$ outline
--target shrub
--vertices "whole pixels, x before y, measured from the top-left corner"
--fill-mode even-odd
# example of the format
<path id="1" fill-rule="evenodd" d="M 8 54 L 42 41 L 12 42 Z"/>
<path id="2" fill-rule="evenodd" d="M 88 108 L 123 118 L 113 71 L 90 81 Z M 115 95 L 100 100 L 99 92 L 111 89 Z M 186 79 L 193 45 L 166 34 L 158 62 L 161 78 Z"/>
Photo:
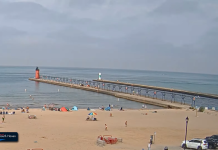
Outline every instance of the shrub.
<path id="1" fill-rule="evenodd" d="M 199 112 L 204 112 L 205 108 L 206 107 L 201 106 L 199 109 Z"/>

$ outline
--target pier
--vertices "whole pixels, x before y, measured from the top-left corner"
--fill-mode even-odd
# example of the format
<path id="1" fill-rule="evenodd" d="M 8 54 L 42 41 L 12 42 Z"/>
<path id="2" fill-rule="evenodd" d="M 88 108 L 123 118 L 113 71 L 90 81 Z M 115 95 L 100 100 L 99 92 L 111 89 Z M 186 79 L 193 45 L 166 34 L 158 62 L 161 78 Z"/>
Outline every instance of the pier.
<path id="1" fill-rule="evenodd" d="M 64 82 L 60 80 L 56 77 L 55 80 L 53 80 L 49 78 L 45 79 L 41 78 L 37 79 L 33 78 L 29 78 L 29 80 L 39 82 L 56 85 L 60 86 L 64 86 L 66 87 L 79 89 L 88 91 L 93 92 L 102 93 L 100 94 L 105 94 L 117 97 L 117 98 L 121 98 L 133 101 L 142 103 L 147 104 L 153 105 L 165 108 L 180 109 L 186 109 L 190 107 L 190 105 L 182 104 L 175 102 L 176 103 L 171 103 L 170 101 L 158 99 L 156 98 L 151 98 L 140 95 L 136 94 L 138 95 L 133 94 L 125 93 L 117 91 L 110 90 L 94 86 L 88 86 L 88 81 L 87 83 L 86 81 L 87 85 L 84 85 L 80 83 L 78 84 L 71 83 L 72 81 L 73 80 L 69 80 L 69 82 Z M 58 81 L 56 81 L 57 79 Z M 81 80 L 80 81 L 81 83 Z"/>
<path id="2" fill-rule="evenodd" d="M 152 86 L 137 84 L 123 82 L 117 81 L 101 80 L 93 80 L 93 81 L 105 83 L 110 83 L 114 84 L 123 85 L 137 87 L 149 89 L 152 89 L 162 91 L 172 92 L 184 94 L 195 96 L 199 96 L 203 97 L 210 98 L 218 99 L 218 95 L 210 94 L 195 92 L 188 91 L 175 89 L 169 88 L 160 87 Z"/>
<path id="3" fill-rule="evenodd" d="M 38 67 L 37 66 L 36 71 L 35 78 L 29 78 L 29 80 L 33 81 L 46 83 L 56 85 L 68 87 L 75 88 L 83 90 L 105 94 L 125 99 L 142 103 L 149 104 L 166 108 L 175 108 L 180 109 L 192 107 L 199 107 L 203 106 L 207 109 L 217 110 L 218 108 L 217 99 L 218 101 L 218 95 L 209 94 L 182 90 L 160 87 L 130 83 L 122 82 L 118 81 L 101 80 L 101 73 L 99 73 L 99 80 L 86 80 L 74 79 L 66 77 L 60 77 L 45 75 L 40 75 Z"/>

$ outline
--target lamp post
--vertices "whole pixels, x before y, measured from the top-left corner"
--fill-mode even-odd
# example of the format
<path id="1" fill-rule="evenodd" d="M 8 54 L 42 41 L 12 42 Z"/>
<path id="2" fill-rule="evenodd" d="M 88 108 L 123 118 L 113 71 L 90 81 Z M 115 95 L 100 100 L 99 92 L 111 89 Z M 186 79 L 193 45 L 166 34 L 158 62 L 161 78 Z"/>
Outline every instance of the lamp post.
<path id="1" fill-rule="evenodd" d="M 185 143 L 184 150 L 185 150 L 186 146 L 186 142 L 187 132 L 187 127 L 189 119 L 190 118 L 186 117 L 186 128 L 185 139 Z"/>

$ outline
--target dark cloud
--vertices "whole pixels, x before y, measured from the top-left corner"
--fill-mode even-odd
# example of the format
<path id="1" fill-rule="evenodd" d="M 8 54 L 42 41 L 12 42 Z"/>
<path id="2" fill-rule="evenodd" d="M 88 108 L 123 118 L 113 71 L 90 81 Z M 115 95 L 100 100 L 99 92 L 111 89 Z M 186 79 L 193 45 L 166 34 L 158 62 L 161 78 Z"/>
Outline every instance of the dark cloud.
<path id="1" fill-rule="evenodd" d="M 199 8 L 199 2 L 195 0 L 166 0 L 166 2 L 162 3 L 163 4 L 159 6 L 159 7 L 154 10 L 154 13 L 164 15 L 174 15 L 186 13 L 193 13 L 198 12 L 198 13 L 202 11 Z"/>
<path id="2" fill-rule="evenodd" d="M 4 19 L 8 20 L 15 20 L 20 21 L 20 20 L 32 22 L 38 22 L 36 23 L 43 22 L 52 22 L 61 23 L 65 23 L 69 21 L 68 19 L 69 19 L 67 15 L 64 15 L 48 9 L 39 4 L 32 2 L 13 2 L 11 3 L 5 3 L 1 5 L 0 6 L 0 15 L 5 17 L 4 18 Z"/>

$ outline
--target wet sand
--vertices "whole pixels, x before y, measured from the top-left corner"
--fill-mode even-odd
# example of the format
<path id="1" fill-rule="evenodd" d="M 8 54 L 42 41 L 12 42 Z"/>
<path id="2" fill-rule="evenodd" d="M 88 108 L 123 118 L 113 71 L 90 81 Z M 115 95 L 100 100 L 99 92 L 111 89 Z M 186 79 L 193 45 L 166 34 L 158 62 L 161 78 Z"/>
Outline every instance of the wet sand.
<path id="1" fill-rule="evenodd" d="M 0 146 L 2 150 L 23 150 L 37 148 L 43 148 L 43 150 L 70 150 L 74 149 L 83 150 L 141 150 L 142 148 L 147 149 L 147 146 L 150 136 L 156 132 L 155 144 L 152 145 L 152 150 L 158 149 L 162 149 L 166 146 L 180 149 L 180 145 L 185 137 L 185 119 L 188 115 L 189 118 L 187 139 L 196 138 L 204 138 L 217 133 L 218 117 L 218 112 L 214 112 L 210 111 L 202 113 L 198 112 L 198 117 L 196 117 L 196 112 L 191 110 L 156 109 L 157 113 L 152 113 L 153 110 L 128 110 L 122 111 L 114 110 L 110 112 L 106 111 L 96 110 L 98 121 L 86 121 L 86 117 L 90 111 L 82 110 L 68 112 L 48 111 L 50 110 L 43 111 L 40 109 L 30 109 L 30 113 L 21 113 L 20 110 L 16 110 L 16 115 L 5 115 L 5 123 L 0 124 L 0 132 L 19 132 L 19 142 L 15 143 L 1 143 Z M 99 135 L 110 135 L 123 139 L 123 143 L 111 145 L 108 144 L 102 148 L 96 145 L 96 140 Z M 38 119 L 28 119 L 28 115 L 36 115 Z M 108 131 L 105 131 L 105 123 L 108 127 Z M 129 124 L 125 127 L 125 120 Z M 109 117 L 111 112 L 114 117 Z M 147 115 L 143 114 L 147 113 Z"/>

